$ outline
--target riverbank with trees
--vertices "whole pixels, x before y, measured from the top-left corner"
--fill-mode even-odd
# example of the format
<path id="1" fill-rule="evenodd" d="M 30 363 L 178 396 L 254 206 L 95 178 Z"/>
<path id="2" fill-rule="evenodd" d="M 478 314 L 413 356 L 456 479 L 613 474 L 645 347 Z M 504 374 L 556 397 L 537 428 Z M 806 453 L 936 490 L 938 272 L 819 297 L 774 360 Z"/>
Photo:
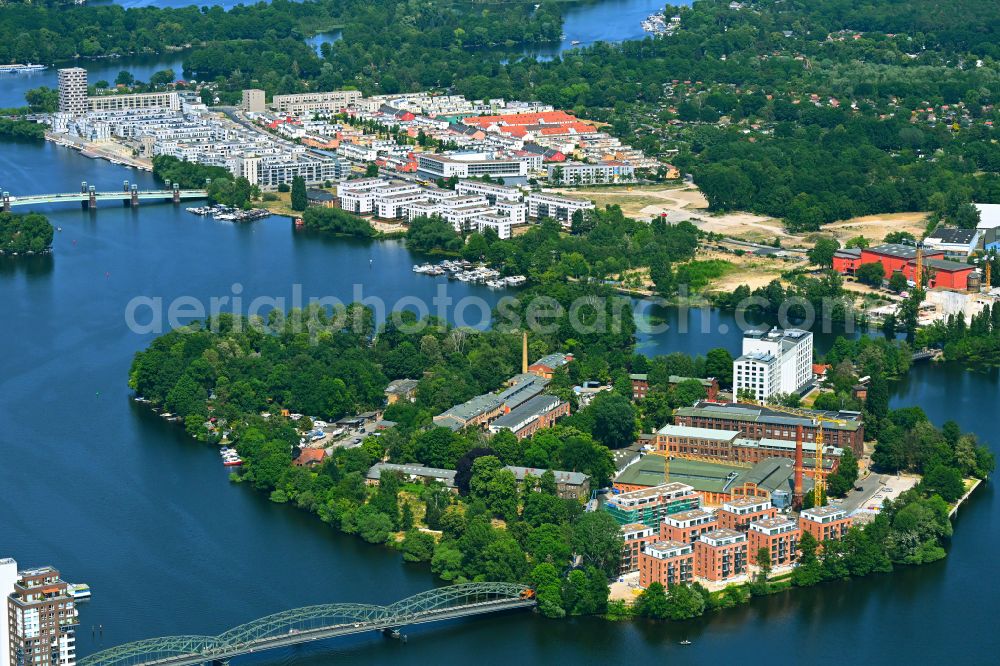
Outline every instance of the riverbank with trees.
<path id="1" fill-rule="evenodd" d="M 168 186 L 175 183 L 182 189 L 196 189 L 207 188 L 210 201 L 224 205 L 248 210 L 253 202 L 261 198 L 261 190 L 243 177 L 235 178 L 227 168 L 211 166 L 179 159 L 168 155 L 158 155 L 153 158 L 153 177 Z"/>

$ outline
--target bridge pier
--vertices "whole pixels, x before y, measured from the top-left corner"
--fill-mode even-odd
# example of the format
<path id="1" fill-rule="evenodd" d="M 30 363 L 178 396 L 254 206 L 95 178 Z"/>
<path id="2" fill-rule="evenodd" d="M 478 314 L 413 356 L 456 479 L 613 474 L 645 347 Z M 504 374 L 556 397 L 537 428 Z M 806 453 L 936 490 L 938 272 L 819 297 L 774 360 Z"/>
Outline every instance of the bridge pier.
<path id="1" fill-rule="evenodd" d="M 172 194 L 172 201 L 175 205 L 180 203 L 180 189 L 178 183 L 173 183 Z"/>
<path id="2" fill-rule="evenodd" d="M 127 193 L 130 192 L 130 184 L 128 180 L 124 180 L 123 183 L 123 191 Z M 131 204 L 131 199 L 123 199 L 122 202 L 124 207 L 129 207 Z"/>
<path id="3" fill-rule="evenodd" d="M 81 182 L 81 194 L 86 194 L 88 190 L 88 185 L 86 181 Z M 89 206 L 87 200 L 81 200 L 81 209 L 87 210 Z"/>
<path id="4" fill-rule="evenodd" d="M 132 185 L 131 191 L 130 204 L 133 207 L 139 207 L 139 194 L 137 185 Z"/>
<path id="5" fill-rule="evenodd" d="M 2 194 L 2 211 L 9 213 L 11 209 L 10 198 L 9 192 L 5 191 Z"/>
<path id="6" fill-rule="evenodd" d="M 88 194 L 88 205 L 90 210 L 96 210 L 97 205 L 96 190 L 95 186 L 90 186 Z"/>

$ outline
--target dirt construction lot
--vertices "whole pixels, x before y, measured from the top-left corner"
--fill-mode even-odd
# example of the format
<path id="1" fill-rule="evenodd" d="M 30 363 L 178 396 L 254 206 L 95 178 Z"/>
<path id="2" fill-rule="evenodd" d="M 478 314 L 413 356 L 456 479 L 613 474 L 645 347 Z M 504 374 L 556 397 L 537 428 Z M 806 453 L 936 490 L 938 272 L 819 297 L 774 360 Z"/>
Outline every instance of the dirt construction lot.
<path id="1" fill-rule="evenodd" d="M 653 186 L 626 186 L 573 189 L 559 188 L 551 191 L 569 196 L 583 197 L 593 200 L 601 209 L 606 205 L 619 205 L 626 216 L 643 219 L 649 219 L 665 212 L 687 210 L 693 212 L 704 211 L 708 206 L 706 199 L 696 187 L 679 185 L 673 186 L 663 185 Z"/>
<path id="2" fill-rule="evenodd" d="M 682 219 L 685 215 L 702 230 L 748 241 L 770 243 L 775 237 L 780 238 L 784 247 L 811 247 L 819 236 L 832 236 L 843 244 L 850 238 L 862 235 L 873 245 L 880 243 L 890 231 L 906 231 L 919 238 L 924 230 L 926 213 L 916 212 L 872 215 L 825 225 L 820 232 L 811 234 L 791 234 L 786 231 L 781 220 L 745 212 L 709 213 L 707 200 L 694 185 L 624 186 L 574 189 L 564 188 L 552 190 L 565 195 L 589 198 L 602 208 L 606 205 L 619 205 L 626 216 L 648 220 L 666 213 L 673 219 Z"/>
<path id="3" fill-rule="evenodd" d="M 916 238 L 920 238 L 925 230 L 927 213 L 909 212 L 866 216 L 840 222 L 836 222 L 823 227 L 822 231 L 832 234 L 842 245 L 849 239 L 863 235 L 873 245 L 881 243 L 886 234 L 896 231 L 905 231 L 913 234 Z"/>

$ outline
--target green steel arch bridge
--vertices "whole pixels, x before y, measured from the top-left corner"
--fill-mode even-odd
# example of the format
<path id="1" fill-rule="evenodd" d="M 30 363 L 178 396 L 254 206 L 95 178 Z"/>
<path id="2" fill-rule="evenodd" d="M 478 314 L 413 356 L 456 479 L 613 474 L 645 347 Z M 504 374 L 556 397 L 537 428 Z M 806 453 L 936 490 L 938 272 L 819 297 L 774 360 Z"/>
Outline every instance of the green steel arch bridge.
<path id="1" fill-rule="evenodd" d="M 19 196 L 12 196 L 8 191 L 0 191 L 0 208 L 4 212 L 9 212 L 15 207 L 33 206 L 64 203 L 76 203 L 85 209 L 95 210 L 99 202 L 119 202 L 126 206 L 138 206 L 141 201 L 156 202 L 171 202 L 178 205 L 182 200 L 206 199 L 208 195 L 207 184 L 205 189 L 182 189 L 175 183 L 169 188 L 158 190 L 140 190 L 137 185 L 124 181 L 122 191 L 97 191 L 96 187 L 83 182 L 79 192 L 42 194 Z"/>
<path id="2" fill-rule="evenodd" d="M 373 631 L 397 631 L 400 627 L 535 606 L 536 602 L 532 588 L 517 584 L 484 582 L 462 584 L 429 590 L 385 606 L 349 603 L 307 606 L 270 615 L 236 627 L 216 636 L 183 635 L 147 639 L 121 645 L 87 656 L 78 662 L 80 666 L 193 666 L 199 664 L 221 664 L 233 657 L 330 638 Z"/>

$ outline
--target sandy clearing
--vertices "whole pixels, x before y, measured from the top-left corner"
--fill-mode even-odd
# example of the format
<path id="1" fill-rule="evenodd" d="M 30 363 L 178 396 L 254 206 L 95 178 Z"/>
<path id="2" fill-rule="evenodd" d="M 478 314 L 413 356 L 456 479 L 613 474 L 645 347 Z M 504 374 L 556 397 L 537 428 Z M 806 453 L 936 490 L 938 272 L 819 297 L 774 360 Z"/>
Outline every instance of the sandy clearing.
<path id="1" fill-rule="evenodd" d="M 906 212 L 865 216 L 826 225 L 820 230 L 832 235 L 843 244 L 846 240 L 861 235 L 865 236 L 872 245 L 881 243 L 886 234 L 895 231 L 907 231 L 919 239 L 925 230 L 928 213 L 918 212 Z"/>

